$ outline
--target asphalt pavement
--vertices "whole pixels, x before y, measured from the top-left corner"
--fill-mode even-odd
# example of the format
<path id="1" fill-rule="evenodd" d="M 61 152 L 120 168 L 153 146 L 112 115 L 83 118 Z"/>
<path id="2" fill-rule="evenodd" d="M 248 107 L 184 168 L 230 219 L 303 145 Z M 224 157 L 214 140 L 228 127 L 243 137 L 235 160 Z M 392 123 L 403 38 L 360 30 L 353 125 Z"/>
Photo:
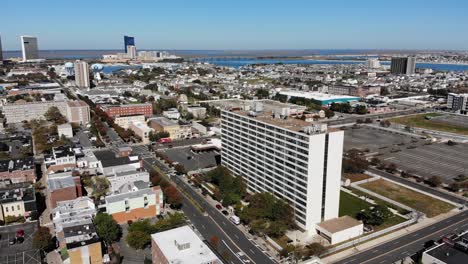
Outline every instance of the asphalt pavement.
<path id="1" fill-rule="evenodd" d="M 208 240 L 213 236 L 217 236 L 220 241 L 217 251 L 224 256 L 228 256 L 226 259 L 228 263 L 266 263 L 277 263 L 268 256 L 264 254 L 254 241 L 247 238 L 241 231 L 216 209 L 209 204 L 187 184 L 177 177 L 172 177 L 173 181 L 181 188 L 205 210 L 205 215 L 199 211 L 185 195 L 183 195 L 184 200 L 182 209 L 195 228 L 202 234 L 204 238 Z M 165 167 L 155 158 L 145 159 L 144 166 L 149 171 L 153 170 L 152 166 Z"/>
<path id="2" fill-rule="evenodd" d="M 378 245 L 374 247 L 347 257 L 334 263 L 339 264 L 353 264 L 376 263 L 382 264 L 387 263 L 392 263 L 399 260 L 417 253 L 423 249 L 425 242 L 432 240 L 437 241 L 447 234 L 452 233 L 457 233 L 468 229 L 468 212 L 466 210 L 458 214 L 416 231 L 382 244 Z"/>

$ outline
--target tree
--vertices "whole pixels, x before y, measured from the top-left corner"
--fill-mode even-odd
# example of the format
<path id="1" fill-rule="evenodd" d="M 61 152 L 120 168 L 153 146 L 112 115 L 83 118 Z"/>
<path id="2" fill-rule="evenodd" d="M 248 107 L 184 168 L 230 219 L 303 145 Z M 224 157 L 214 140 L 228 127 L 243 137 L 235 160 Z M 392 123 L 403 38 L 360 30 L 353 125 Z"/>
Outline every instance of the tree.
<path id="1" fill-rule="evenodd" d="M 397 165 L 394 163 L 390 163 L 386 165 L 385 168 L 387 172 L 391 173 L 395 173 L 397 170 Z"/>
<path id="2" fill-rule="evenodd" d="M 112 216 L 106 213 L 99 213 L 94 217 L 93 222 L 96 228 L 96 230 L 100 238 L 107 242 L 111 242 L 119 240 L 121 236 L 121 229 L 119 225 L 117 223 L 112 217 Z"/>
<path id="3" fill-rule="evenodd" d="M 365 224 L 371 225 L 378 226 L 382 224 L 389 218 L 393 216 L 393 213 L 386 206 L 382 205 L 376 205 L 371 209 L 367 209 L 360 212 L 356 215 L 356 216 L 358 220 L 362 220 Z"/>
<path id="4" fill-rule="evenodd" d="M 322 244 L 315 242 L 308 245 L 304 248 L 304 252 L 306 256 L 319 256 L 325 252 L 326 250 L 326 249 Z"/>
<path id="5" fill-rule="evenodd" d="M 34 234 L 33 239 L 33 247 L 36 249 L 40 249 L 46 251 L 52 250 L 51 249 L 55 246 L 54 245 L 50 231 L 48 227 L 40 226 Z"/>
<path id="6" fill-rule="evenodd" d="M 266 89 L 258 89 L 256 92 L 255 96 L 259 99 L 262 99 L 269 98 L 269 91 Z"/>
<path id="7" fill-rule="evenodd" d="M 365 105 L 357 105 L 354 110 L 355 113 L 358 114 L 362 115 L 367 114 L 367 109 Z"/>
<path id="8" fill-rule="evenodd" d="M 57 107 L 53 106 L 48 109 L 48 110 L 44 115 L 47 121 L 53 122 L 56 124 L 62 124 L 67 123 L 67 119 L 63 116 Z"/>
<path id="9" fill-rule="evenodd" d="M 185 168 L 182 164 L 178 163 L 180 164 L 175 165 L 174 170 L 175 168 L 175 171 L 179 174 L 186 174 L 187 172 Z"/>
<path id="10" fill-rule="evenodd" d="M 391 124 L 390 121 L 386 120 L 382 120 L 381 122 L 380 120 L 380 126 L 383 127 L 390 127 Z"/>
<path id="11" fill-rule="evenodd" d="M 219 247 L 220 240 L 218 236 L 214 235 L 210 237 L 209 243 L 216 249 Z"/>
<path id="12" fill-rule="evenodd" d="M 110 184 L 108 180 L 104 177 L 97 176 L 92 179 L 94 179 L 93 192 L 93 196 L 97 199 L 99 199 L 106 194 L 109 189 Z"/>
<path id="13" fill-rule="evenodd" d="M 129 233 L 138 231 L 141 232 L 151 234 L 157 231 L 155 228 L 148 219 L 143 219 L 145 220 L 136 221 L 129 225 L 128 230 Z"/>
<path id="14" fill-rule="evenodd" d="M 431 177 L 427 180 L 427 182 L 428 184 L 433 187 L 437 187 L 442 184 L 442 179 L 438 176 L 433 176 Z"/>
<path id="15" fill-rule="evenodd" d="M 182 204 L 182 197 L 180 193 L 173 185 L 170 185 L 163 189 L 163 192 L 166 199 L 166 202 L 170 204 L 172 208 L 180 208 Z"/>
<path id="16" fill-rule="evenodd" d="M 126 238 L 126 241 L 129 246 L 137 250 L 143 249 L 150 243 L 151 239 L 151 238 L 150 234 L 144 232 L 138 231 L 132 231 L 134 232 L 129 232 Z"/>

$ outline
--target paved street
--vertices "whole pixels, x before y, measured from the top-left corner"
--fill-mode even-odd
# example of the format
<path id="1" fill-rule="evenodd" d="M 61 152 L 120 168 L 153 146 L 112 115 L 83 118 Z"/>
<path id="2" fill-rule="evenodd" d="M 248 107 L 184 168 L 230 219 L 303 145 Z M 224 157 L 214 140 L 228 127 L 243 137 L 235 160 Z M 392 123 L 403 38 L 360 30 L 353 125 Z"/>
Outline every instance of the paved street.
<path id="1" fill-rule="evenodd" d="M 365 251 L 357 253 L 344 259 L 334 262 L 337 264 L 352 264 L 375 263 L 383 264 L 386 263 L 392 263 L 405 257 L 415 254 L 419 251 L 422 250 L 425 243 L 430 240 L 437 240 L 449 233 L 457 233 L 468 229 L 468 211 L 465 211 L 456 215 L 416 231 L 369 249 Z"/>
<path id="2" fill-rule="evenodd" d="M 228 263 L 256 263 L 276 263 L 261 251 L 254 242 L 246 238 L 244 234 L 221 213 L 210 205 L 191 188 L 177 177 L 173 177 L 174 182 L 180 187 L 202 206 L 206 212 L 207 216 L 198 211 L 196 207 L 184 196 L 184 203 L 183 210 L 191 222 L 202 235 L 208 240 L 214 235 L 220 238 L 220 247 L 217 252 L 229 255 Z M 162 165 L 154 158 L 144 160 L 144 165 L 147 170 L 151 171 L 154 164 Z M 244 254 L 247 256 L 239 257 Z M 239 254 L 242 250 L 244 252 Z"/>

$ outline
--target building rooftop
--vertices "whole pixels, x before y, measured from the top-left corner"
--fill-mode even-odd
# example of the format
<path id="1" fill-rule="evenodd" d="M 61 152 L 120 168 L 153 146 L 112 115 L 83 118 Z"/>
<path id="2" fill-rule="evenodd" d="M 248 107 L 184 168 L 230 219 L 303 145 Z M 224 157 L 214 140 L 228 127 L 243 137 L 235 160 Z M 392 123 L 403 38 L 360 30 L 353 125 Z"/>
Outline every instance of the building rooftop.
<path id="1" fill-rule="evenodd" d="M 158 246 L 161 251 L 168 261 L 170 263 L 186 264 L 193 263 L 210 263 L 218 258 L 194 231 L 188 226 L 181 226 L 183 227 L 176 228 L 162 232 L 156 233 L 151 235 L 152 239 Z"/>
<path id="2" fill-rule="evenodd" d="M 25 157 L 27 158 L 22 158 L 7 160 L 0 160 L 0 172 L 14 171 L 19 170 L 25 170 L 34 169 L 34 158 L 32 157 Z"/>
<path id="3" fill-rule="evenodd" d="M 349 216 L 342 216 L 342 217 L 330 219 L 322 222 L 317 225 L 331 233 L 335 233 L 363 224 L 362 222 L 355 219 Z"/>
<path id="4" fill-rule="evenodd" d="M 2 184 L 2 186 L 0 186 L 0 203 L 7 203 L 21 200 L 25 202 L 31 201 L 35 201 L 35 193 L 34 188 L 31 183 L 15 183 L 13 184 Z"/>
<path id="5" fill-rule="evenodd" d="M 255 110 L 255 106 L 261 106 L 265 112 L 266 111 L 270 112 L 272 111 L 287 107 L 291 109 L 291 113 L 306 111 L 307 107 L 293 104 L 289 103 L 284 103 L 277 101 L 265 99 L 263 100 L 251 100 L 229 99 L 224 99 L 222 100 L 217 100 L 203 101 L 199 103 L 204 103 L 227 110 L 235 109 L 239 109 L 247 111 Z"/>
<path id="6" fill-rule="evenodd" d="M 49 178 L 48 181 L 48 187 L 49 191 L 53 191 L 56 190 L 75 186 L 75 182 L 71 176 L 66 176 L 64 177 L 59 177 Z"/>
<path id="7" fill-rule="evenodd" d="M 163 127 L 176 126 L 178 125 L 178 123 L 169 119 L 165 117 L 153 117 L 155 118 L 151 118 L 150 121 L 152 123 L 156 123 Z"/>
<path id="8" fill-rule="evenodd" d="M 293 117 L 288 117 L 287 115 L 283 115 L 279 113 L 275 114 L 271 112 L 262 111 L 262 112 L 251 112 L 240 110 L 235 111 L 231 111 L 231 112 L 250 118 L 252 118 L 258 121 L 285 129 L 297 132 L 303 132 L 307 134 L 315 134 L 319 133 L 332 132 L 337 130 L 332 128 L 327 128 L 327 125 L 322 123 L 317 123 L 307 122 L 303 120 Z"/>
<path id="9" fill-rule="evenodd" d="M 118 157 L 113 151 L 107 150 L 97 150 L 99 151 L 94 151 L 94 154 L 99 161 L 101 161 L 102 167 L 110 167 L 123 165 L 136 163 L 140 161 L 137 155 L 131 155 L 127 157 Z"/>
<path id="10" fill-rule="evenodd" d="M 336 95 L 317 92 L 295 91 L 280 91 L 280 95 L 281 94 L 293 97 L 299 97 L 316 100 L 317 101 L 326 101 L 326 102 L 330 101 L 353 100 L 359 101 L 360 99 L 359 97 L 344 95 Z"/>
<path id="11" fill-rule="evenodd" d="M 83 107 L 88 106 L 85 102 L 80 100 L 75 100 L 77 101 L 70 101 L 66 102 L 68 103 L 68 106 L 73 107 Z"/>
<path id="12" fill-rule="evenodd" d="M 135 191 L 131 191 L 123 193 L 106 196 L 105 199 L 107 203 L 112 203 L 122 201 L 126 199 L 132 199 L 140 197 L 142 197 L 145 195 L 150 195 L 154 194 L 154 190 L 151 188 L 146 188 L 144 189 L 137 190 Z"/>
<path id="13" fill-rule="evenodd" d="M 440 263 L 453 264 L 464 263 L 468 263 L 468 251 L 466 250 L 468 246 L 468 231 L 465 231 L 463 234 L 459 235 L 451 241 L 455 244 L 451 245 L 445 242 L 431 248 L 424 252 L 424 253 L 429 255 L 443 262 Z"/>

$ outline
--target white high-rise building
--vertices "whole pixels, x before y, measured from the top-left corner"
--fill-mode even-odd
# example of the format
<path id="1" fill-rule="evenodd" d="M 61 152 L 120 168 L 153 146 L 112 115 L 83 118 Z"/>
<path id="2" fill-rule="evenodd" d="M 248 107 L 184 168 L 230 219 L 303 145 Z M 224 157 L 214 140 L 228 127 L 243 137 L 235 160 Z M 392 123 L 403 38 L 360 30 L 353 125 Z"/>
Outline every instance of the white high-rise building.
<path id="1" fill-rule="evenodd" d="M 21 36 L 23 62 L 25 62 L 31 60 L 35 60 L 39 59 L 38 53 L 38 49 L 37 38 L 32 36 Z"/>
<path id="2" fill-rule="evenodd" d="M 1 38 L 1 34 L 0 37 L 0 63 L 2 63 L 3 59 L 2 47 Z"/>
<path id="3" fill-rule="evenodd" d="M 128 45 L 127 48 L 127 54 L 128 58 L 132 59 L 136 59 L 137 55 L 136 47 L 133 45 Z"/>
<path id="4" fill-rule="evenodd" d="M 268 192 L 285 201 L 293 208 L 297 225 L 311 234 L 315 234 L 315 226 L 322 221 L 338 217 L 344 131 L 328 129 L 325 124 L 313 124 L 294 118 L 288 118 L 288 108 L 282 108 L 276 113 L 236 111 L 229 111 L 223 110 L 221 114 L 222 136 L 222 165 L 227 167 L 237 176 L 242 176 L 247 185 L 247 190 L 251 192 Z"/>
<path id="5" fill-rule="evenodd" d="M 452 111 L 459 114 L 468 115 L 468 94 L 463 94 L 449 93 L 447 99 L 447 108 Z"/>
<path id="6" fill-rule="evenodd" d="M 84 61 L 81 61 L 77 60 L 74 64 L 75 78 L 75 82 L 77 87 L 84 88 L 88 88 L 90 87 L 89 70 L 88 63 Z"/>
<path id="7" fill-rule="evenodd" d="M 373 69 L 380 68 L 380 61 L 376 58 L 372 58 L 367 60 L 367 65 L 369 69 Z"/>

